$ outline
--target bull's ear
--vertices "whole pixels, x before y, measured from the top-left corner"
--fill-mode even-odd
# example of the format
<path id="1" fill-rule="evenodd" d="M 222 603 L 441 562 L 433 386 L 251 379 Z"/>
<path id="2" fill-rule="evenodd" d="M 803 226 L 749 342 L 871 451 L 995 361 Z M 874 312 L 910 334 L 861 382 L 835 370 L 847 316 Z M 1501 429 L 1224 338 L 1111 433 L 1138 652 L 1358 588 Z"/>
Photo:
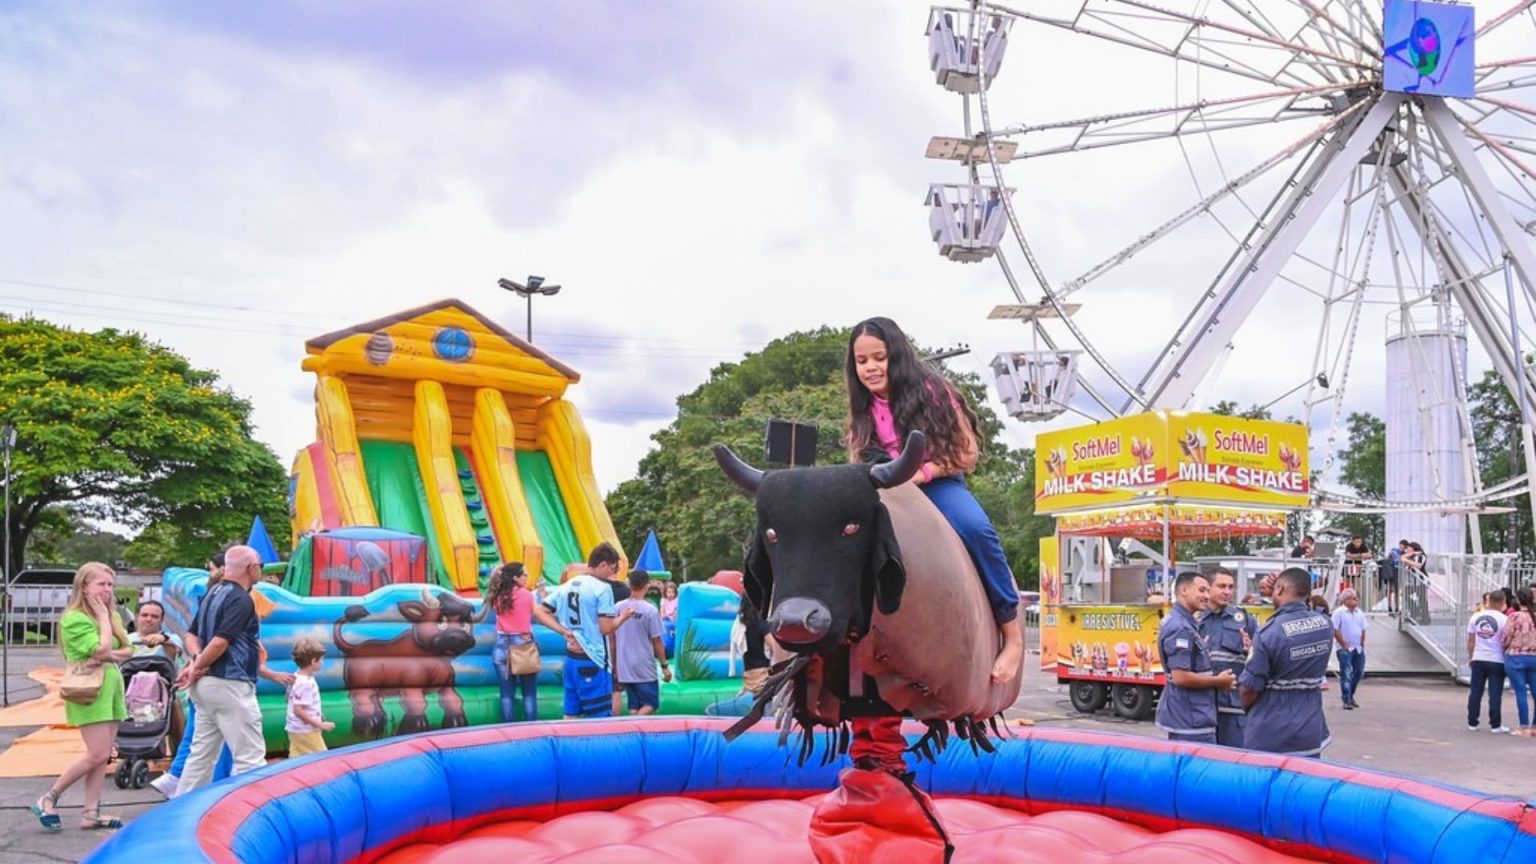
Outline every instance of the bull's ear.
<path id="1" fill-rule="evenodd" d="M 874 586 L 876 606 L 882 614 L 892 614 L 899 609 L 905 586 L 906 576 L 899 545 L 896 538 L 892 521 L 884 504 L 876 503 L 874 523 L 877 532 L 870 558 L 870 567 Z"/>
<path id="2" fill-rule="evenodd" d="M 745 563 L 745 577 L 743 581 L 747 601 L 752 604 L 760 616 L 766 617 L 773 587 L 773 573 L 766 547 L 760 534 L 755 534 L 747 552 Z"/>

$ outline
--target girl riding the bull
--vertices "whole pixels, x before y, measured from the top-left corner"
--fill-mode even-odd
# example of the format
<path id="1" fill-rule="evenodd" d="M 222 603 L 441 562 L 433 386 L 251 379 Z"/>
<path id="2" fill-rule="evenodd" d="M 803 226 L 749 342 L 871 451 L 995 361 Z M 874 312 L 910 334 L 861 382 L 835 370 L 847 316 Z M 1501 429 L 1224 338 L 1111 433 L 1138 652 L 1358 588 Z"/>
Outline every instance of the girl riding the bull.
<path id="1" fill-rule="evenodd" d="M 1020 672 L 1024 646 L 1018 615 L 1019 595 L 996 529 L 966 485 L 963 477 L 975 468 L 981 451 L 976 416 L 950 382 L 920 359 L 905 333 L 890 318 L 874 317 L 859 323 L 852 330 L 845 366 L 850 413 L 845 440 L 852 462 L 873 462 L 896 458 L 908 433 L 917 429 L 927 436 L 927 458 L 913 480 L 952 526 L 966 547 L 983 582 L 993 616 L 1004 637 L 990 676 L 994 683 L 1006 683 Z"/>

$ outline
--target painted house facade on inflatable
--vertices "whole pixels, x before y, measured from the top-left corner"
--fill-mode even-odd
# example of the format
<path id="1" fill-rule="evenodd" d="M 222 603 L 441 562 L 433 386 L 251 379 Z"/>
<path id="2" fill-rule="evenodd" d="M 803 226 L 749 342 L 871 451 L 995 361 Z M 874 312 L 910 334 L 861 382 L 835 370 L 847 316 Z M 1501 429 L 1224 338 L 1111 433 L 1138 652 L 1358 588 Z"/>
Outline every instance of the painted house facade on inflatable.
<path id="1" fill-rule="evenodd" d="M 500 561 L 519 560 L 550 583 L 602 540 L 620 546 L 592 472 L 590 442 L 576 409 L 562 397 L 579 373 L 457 300 L 445 300 L 309 339 L 303 368 L 316 374 L 316 441 L 298 453 L 290 480 L 290 506 L 297 545 L 316 533 L 346 527 L 380 527 L 424 539 L 428 581 L 457 592 L 477 592 Z M 324 571 L 307 574 L 319 593 L 328 593 Z M 301 568 L 313 557 L 296 550 L 292 560 Z M 365 575 L 370 588 L 390 583 Z"/>

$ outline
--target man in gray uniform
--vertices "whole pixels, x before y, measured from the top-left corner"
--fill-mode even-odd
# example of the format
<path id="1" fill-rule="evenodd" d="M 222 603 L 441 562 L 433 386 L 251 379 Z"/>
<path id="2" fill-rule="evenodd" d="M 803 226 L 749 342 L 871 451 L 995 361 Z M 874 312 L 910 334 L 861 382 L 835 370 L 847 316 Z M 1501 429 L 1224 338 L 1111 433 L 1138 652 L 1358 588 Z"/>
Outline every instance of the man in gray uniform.
<path id="1" fill-rule="evenodd" d="M 1165 684 L 1157 706 L 1156 725 L 1168 734 L 1169 740 L 1216 744 L 1217 710 L 1217 693 L 1231 689 L 1236 681 L 1232 671 L 1213 672 L 1211 661 L 1195 615 L 1208 606 L 1210 589 L 1207 580 L 1198 573 L 1187 572 L 1179 575 L 1175 581 L 1175 602 L 1159 627 L 1158 648 L 1165 674 Z"/>
<path id="2" fill-rule="evenodd" d="M 1312 584 L 1311 574 L 1299 568 L 1289 568 L 1280 574 L 1273 589 L 1277 612 L 1257 633 L 1252 654 L 1240 679 L 1240 698 L 1247 715 L 1244 744 L 1245 748 L 1287 755 L 1318 757 L 1331 740 L 1323 713 L 1321 691 L 1333 639 L 1331 620 L 1307 606 Z"/>
<path id="3" fill-rule="evenodd" d="M 1200 628 L 1209 653 L 1213 670 L 1218 672 L 1228 670 L 1240 677 L 1247 662 L 1247 656 L 1257 629 L 1255 620 L 1234 602 L 1235 576 L 1229 569 L 1218 567 L 1210 574 L 1210 610 L 1200 621 Z M 1216 743 L 1239 748 L 1243 746 L 1245 715 L 1235 689 L 1217 692 L 1217 721 Z"/>

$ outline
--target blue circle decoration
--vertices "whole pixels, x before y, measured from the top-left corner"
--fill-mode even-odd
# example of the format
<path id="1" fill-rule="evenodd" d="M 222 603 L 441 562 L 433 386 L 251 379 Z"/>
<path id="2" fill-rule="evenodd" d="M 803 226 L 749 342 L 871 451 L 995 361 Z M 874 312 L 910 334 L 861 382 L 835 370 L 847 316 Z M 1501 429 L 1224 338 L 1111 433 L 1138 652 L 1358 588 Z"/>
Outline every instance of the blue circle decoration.
<path id="1" fill-rule="evenodd" d="M 451 362 L 465 362 L 471 355 L 474 348 L 473 338 L 465 330 L 455 327 L 444 327 L 435 334 L 432 343 L 435 354 L 441 359 Z"/>

